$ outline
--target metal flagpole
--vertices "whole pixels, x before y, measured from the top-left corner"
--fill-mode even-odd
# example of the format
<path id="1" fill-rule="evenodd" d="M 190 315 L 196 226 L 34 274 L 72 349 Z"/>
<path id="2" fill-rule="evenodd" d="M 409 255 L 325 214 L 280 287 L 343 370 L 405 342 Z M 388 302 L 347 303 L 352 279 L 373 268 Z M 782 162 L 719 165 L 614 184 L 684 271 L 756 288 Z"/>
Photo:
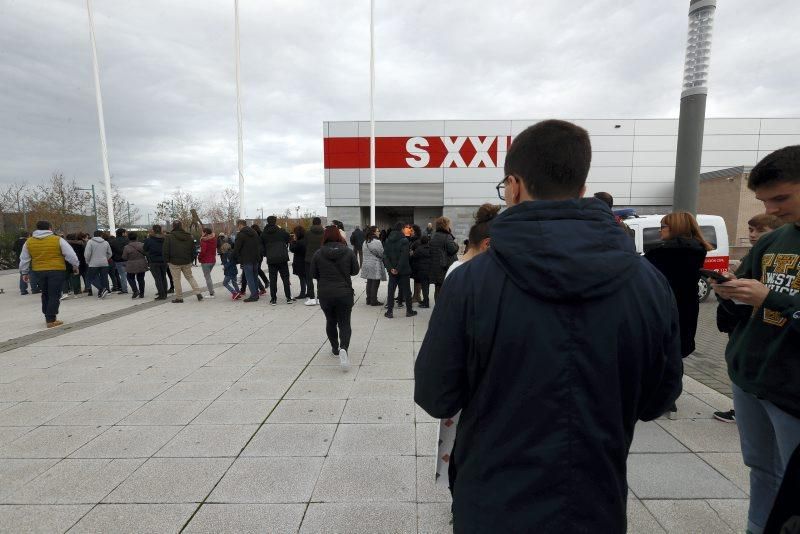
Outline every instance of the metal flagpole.
<path id="1" fill-rule="evenodd" d="M 234 0 L 235 14 L 235 65 L 236 87 L 237 109 L 238 143 L 238 167 L 239 189 L 240 218 L 245 219 L 244 188 L 243 157 L 242 111 L 241 106 L 240 81 L 240 45 L 239 22 L 239 4 L 238 0 Z"/>
<path id="2" fill-rule="evenodd" d="M 376 225 L 376 207 L 375 176 L 376 172 L 375 135 L 374 102 L 375 74 L 374 55 L 374 0 L 370 0 L 370 223 L 372 226 Z"/>
<path id="3" fill-rule="evenodd" d="M 109 168 L 106 138 L 105 132 L 103 106 L 102 101 L 96 45 L 94 25 L 91 3 L 91 0 L 87 0 L 87 6 L 92 54 L 95 86 L 96 100 L 98 115 L 102 157 L 107 204 L 108 220 L 109 230 L 114 230 L 116 226 L 113 210 L 113 202 Z"/>

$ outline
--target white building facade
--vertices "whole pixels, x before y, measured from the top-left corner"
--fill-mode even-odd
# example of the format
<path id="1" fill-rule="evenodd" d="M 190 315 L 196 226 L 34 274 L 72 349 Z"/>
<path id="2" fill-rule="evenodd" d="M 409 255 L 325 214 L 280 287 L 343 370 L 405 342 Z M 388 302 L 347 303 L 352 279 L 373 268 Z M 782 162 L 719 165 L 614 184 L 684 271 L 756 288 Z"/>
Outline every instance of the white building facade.
<path id="1" fill-rule="evenodd" d="M 376 123 L 376 216 L 379 227 L 383 227 L 398 220 L 424 225 L 438 215 L 451 217 L 456 235 L 465 236 L 476 207 L 485 202 L 500 203 L 494 186 L 502 179 L 505 155 L 514 136 L 540 119 L 492 121 L 397 121 Z M 664 213 L 670 210 L 672 202 L 677 142 L 678 119 L 569 120 L 587 129 L 591 137 L 593 156 L 587 184 L 589 195 L 604 190 L 615 197 L 615 207 L 636 207 L 643 213 Z M 370 189 L 369 122 L 323 122 L 325 193 L 328 218 L 342 220 L 349 229 L 356 224 L 363 226 L 369 222 Z M 788 145 L 800 144 L 800 118 L 708 118 L 705 123 L 701 173 L 742 165 L 753 166 L 768 153 Z"/>

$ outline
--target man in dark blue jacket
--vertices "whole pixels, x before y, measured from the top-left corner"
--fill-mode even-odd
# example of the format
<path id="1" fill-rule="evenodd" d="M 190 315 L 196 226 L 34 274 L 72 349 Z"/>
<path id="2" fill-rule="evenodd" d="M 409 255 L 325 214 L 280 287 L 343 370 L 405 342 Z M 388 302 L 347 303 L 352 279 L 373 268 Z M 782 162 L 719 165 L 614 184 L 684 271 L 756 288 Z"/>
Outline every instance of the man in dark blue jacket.
<path id="1" fill-rule="evenodd" d="M 608 206 L 596 199 L 582 199 L 592 154 L 587 131 L 564 121 L 544 121 L 529 128 L 515 138 L 505 161 L 505 178 L 496 188 L 509 207 L 493 221 L 490 251 L 467 262 L 446 279 L 415 365 L 415 401 L 435 418 L 449 418 L 461 411 L 449 467 L 455 532 L 626 532 L 626 460 L 637 420 L 651 420 L 663 414 L 680 394 L 682 369 L 676 305 L 666 279 L 638 255 L 631 240 L 617 224 Z"/>

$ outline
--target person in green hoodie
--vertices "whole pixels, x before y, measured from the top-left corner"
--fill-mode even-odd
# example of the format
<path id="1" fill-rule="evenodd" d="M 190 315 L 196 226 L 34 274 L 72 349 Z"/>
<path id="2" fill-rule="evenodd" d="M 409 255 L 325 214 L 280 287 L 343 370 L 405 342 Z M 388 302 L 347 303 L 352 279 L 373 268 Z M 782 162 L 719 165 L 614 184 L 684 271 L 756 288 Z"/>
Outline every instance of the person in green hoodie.
<path id="1" fill-rule="evenodd" d="M 726 353 L 729 375 L 733 383 L 734 404 L 744 462 L 750 469 L 750 500 L 747 531 L 756 534 L 763 532 L 791 455 L 800 444 L 800 329 L 793 327 L 794 318 L 800 311 L 800 144 L 778 150 L 763 158 L 749 173 L 748 186 L 765 205 L 766 212 L 782 219 L 784 226 L 759 239 L 749 255 L 747 263 L 741 266 L 736 275 L 728 274 L 729 281 L 712 284 L 723 312 L 738 320 L 727 345 Z"/>
<path id="2" fill-rule="evenodd" d="M 163 259 L 168 265 L 173 277 L 176 290 L 175 297 L 171 303 L 183 303 L 183 298 L 181 280 L 181 274 L 186 277 L 196 295 L 198 302 L 203 300 L 202 293 L 192 274 L 191 265 L 193 261 L 194 249 L 194 241 L 192 235 L 183 230 L 181 221 L 174 221 L 172 225 L 172 232 L 165 237 L 163 248 Z"/>

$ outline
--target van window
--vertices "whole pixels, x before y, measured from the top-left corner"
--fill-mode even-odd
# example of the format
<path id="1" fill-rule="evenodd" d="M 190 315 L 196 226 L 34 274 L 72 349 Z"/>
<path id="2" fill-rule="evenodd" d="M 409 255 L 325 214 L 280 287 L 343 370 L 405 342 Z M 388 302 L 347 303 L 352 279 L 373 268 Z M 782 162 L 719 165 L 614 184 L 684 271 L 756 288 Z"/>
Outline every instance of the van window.
<path id="1" fill-rule="evenodd" d="M 660 235 L 660 227 L 653 227 L 649 228 L 645 227 L 642 232 L 643 242 L 643 252 L 646 253 L 652 249 L 658 247 L 662 242 Z"/>
<path id="2" fill-rule="evenodd" d="M 712 250 L 717 250 L 717 237 L 715 229 L 713 226 L 701 226 L 700 228 L 703 235 L 706 241 L 713 247 Z"/>

